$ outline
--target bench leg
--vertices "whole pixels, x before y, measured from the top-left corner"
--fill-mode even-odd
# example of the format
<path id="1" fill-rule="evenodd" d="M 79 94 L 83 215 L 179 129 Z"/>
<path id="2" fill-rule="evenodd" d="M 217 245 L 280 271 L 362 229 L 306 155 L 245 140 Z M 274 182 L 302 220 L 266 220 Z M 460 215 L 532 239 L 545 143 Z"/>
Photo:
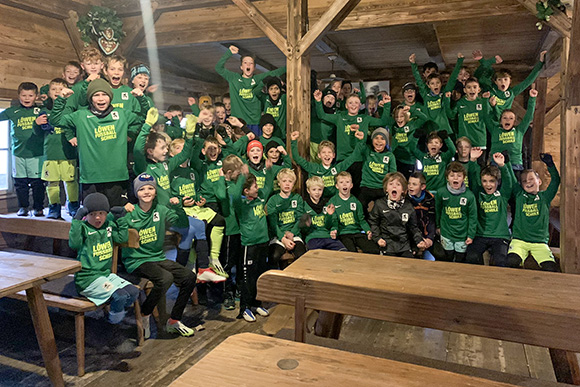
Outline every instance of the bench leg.
<path id="1" fill-rule="evenodd" d="M 85 372 L 85 326 L 84 313 L 75 313 L 75 325 L 76 345 L 77 371 L 79 377 L 84 376 Z"/>
<path id="2" fill-rule="evenodd" d="M 304 297 L 296 297 L 295 304 L 295 335 L 294 340 L 298 342 L 305 342 L 305 334 L 306 314 L 305 301 Z"/>
<path id="3" fill-rule="evenodd" d="M 576 385 L 580 385 L 580 367 L 575 353 L 558 349 L 554 349 L 550 348 L 549 351 L 557 381 L 560 383 L 564 383 Z"/>
<path id="4" fill-rule="evenodd" d="M 322 337 L 337 339 L 339 338 L 344 315 L 330 312 L 320 311 L 318 318 L 315 325 L 315 335 Z"/>
<path id="5" fill-rule="evenodd" d="M 27 299 L 37 339 L 45 366 L 50 380 L 53 385 L 59 387 L 64 386 L 64 382 L 60 360 L 58 356 L 58 352 L 55 341 L 54 335 L 47 308 L 40 286 L 35 286 L 26 290 Z"/>
<path id="6" fill-rule="evenodd" d="M 144 342 L 144 334 L 143 323 L 140 306 L 138 299 L 134 304 L 134 310 L 136 322 L 137 332 L 137 344 L 138 346 L 142 346 Z"/>
<path id="7" fill-rule="evenodd" d="M 61 240 L 59 239 L 54 238 L 53 241 L 53 245 L 52 254 L 56 256 L 60 255 L 61 245 Z"/>

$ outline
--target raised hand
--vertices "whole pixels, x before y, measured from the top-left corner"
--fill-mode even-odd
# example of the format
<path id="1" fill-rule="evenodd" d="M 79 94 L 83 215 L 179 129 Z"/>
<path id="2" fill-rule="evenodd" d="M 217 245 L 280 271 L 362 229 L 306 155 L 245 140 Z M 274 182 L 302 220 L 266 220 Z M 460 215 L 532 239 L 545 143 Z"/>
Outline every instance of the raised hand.
<path id="1" fill-rule="evenodd" d="M 488 90 L 486 93 L 485 91 L 482 95 L 483 98 L 489 99 L 491 96 L 491 94 Z"/>
<path id="2" fill-rule="evenodd" d="M 457 56 L 457 58 L 464 58 L 464 55 L 462 53 L 458 53 Z"/>
<path id="3" fill-rule="evenodd" d="M 139 88 L 135 88 L 131 90 L 131 94 L 135 97 L 139 97 L 143 96 L 143 90 L 142 90 Z"/>
<path id="4" fill-rule="evenodd" d="M 314 96 L 315 101 L 320 102 L 322 99 L 322 92 L 320 90 L 316 90 L 313 94 L 313 98 Z"/>
<path id="5" fill-rule="evenodd" d="M 73 94 L 74 94 L 74 91 L 72 89 L 64 87 L 61 91 L 60 96 L 64 98 L 67 98 Z"/>
<path id="6" fill-rule="evenodd" d="M 505 164 L 505 158 L 503 154 L 499 152 L 495 152 L 497 153 L 494 153 L 492 157 L 493 157 L 494 162 L 499 166 L 497 167 L 503 167 Z"/>
<path id="7" fill-rule="evenodd" d="M 299 138 L 300 134 L 300 132 L 298 131 L 293 131 L 291 134 L 291 141 L 295 141 Z"/>
<path id="8" fill-rule="evenodd" d="M 94 81 L 92 80 L 98 79 L 100 78 L 100 74 L 96 73 L 96 74 L 94 73 L 92 74 L 91 74 L 85 79 L 89 82 Z"/>
<path id="9" fill-rule="evenodd" d="M 331 204 L 326 207 L 326 211 L 328 215 L 333 215 L 335 211 L 335 207 L 334 204 Z"/>
<path id="10" fill-rule="evenodd" d="M 481 50 L 476 50 L 472 52 L 472 56 L 474 60 L 478 61 L 482 59 L 483 59 L 483 54 Z"/>
<path id="11" fill-rule="evenodd" d="M 553 167 L 555 166 L 552 155 L 548 153 L 540 153 L 540 157 L 541 161 L 545 163 L 547 167 Z"/>
<path id="12" fill-rule="evenodd" d="M 148 110 L 146 118 L 145 123 L 151 126 L 154 126 L 157 122 L 159 117 L 159 113 L 157 109 L 158 108 L 153 107 Z"/>
<path id="13" fill-rule="evenodd" d="M 409 58 L 409 62 L 412 63 L 416 63 L 416 54 L 414 53 L 410 55 Z"/>
<path id="14" fill-rule="evenodd" d="M 230 52 L 234 55 L 239 53 L 239 48 L 233 45 L 232 44 L 229 48 Z"/>
<path id="15" fill-rule="evenodd" d="M 287 152 L 284 146 L 279 145 L 276 149 L 282 154 L 285 155 L 287 155 Z"/>
<path id="16" fill-rule="evenodd" d="M 46 114 L 42 114 L 37 117 L 35 121 L 37 125 L 42 125 L 47 123 L 48 122 L 48 118 Z"/>
<path id="17" fill-rule="evenodd" d="M 501 64 L 503 62 L 503 58 L 499 55 L 497 55 L 495 56 L 496 64 Z"/>
<path id="18" fill-rule="evenodd" d="M 149 85 L 151 86 L 147 87 L 146 91 L 149 93 L 153 93 L 158 90 L 159 85 Z"/>
<path id="19" fill-rule="evenodd" d="M 481 157 L 483 153 L 483 150 L 479 147 L 473 147 L 470 152 L 470 159 L 471 161 L 475 161 Z"/>
<path id="20" fill-rule="evenodd" d="M 547 52 L 546 50 L 542 51 L 540 54 L 540 58 L 539 58 L 541 62 L 545 62 L 545 59 Z"/>
<path id="21" fill-rule="evenodd" d="M 187 102 L 189 106 L 194 105 L 196 103 L 196 99 L 193 97 L 188 97 Z"/>
<path id="22" fill-rule="evenodd" d="M 364 138 L 364 133 L 362 131 L 358 130 L 357 130 L 354 135 L 356 138 L 362 141 Z"/>
<path id="23" fill-rule="evenodd" d="M 497 101 L 496 96 L 492 96 L 489 98 L 489 102 L 490 106 L 495 107 L 497 103 Z"/>
<path id="24" fill-rule="evenodd" d="M 530 97 L 537 97 L 538 95 L 538 91 L 536 89 L 532 88 L 529 93 Z"/>

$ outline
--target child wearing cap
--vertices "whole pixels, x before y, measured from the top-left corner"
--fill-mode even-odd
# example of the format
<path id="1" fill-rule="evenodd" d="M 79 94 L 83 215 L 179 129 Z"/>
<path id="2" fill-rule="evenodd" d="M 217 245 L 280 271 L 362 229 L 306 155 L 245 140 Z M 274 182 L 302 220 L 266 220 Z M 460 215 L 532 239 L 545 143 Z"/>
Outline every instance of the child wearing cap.
<path id="1" fill-rule="evenodd" d="M 181 322 L 182 316 L 188 300 L 196 285 L 196 276 L 192 271 L 173 261 L 166 259 L 163 248 L 166 230 L 168 226 L 187 227 L 188 223 L 187 217 L 181 205 L 171 205 L 171 209 L 158 203 L 156 199 L 157 184 L 154 177 L 143 172 L 134 181 L 134 191 L 138 199 L 138 203 L 133 210 L 124 216 L 128 224 L 139 232 L 139 248 L 123 248 L 123 263 L 128 272 L 150 280 L 154 286 L 142 305 L 143 324 L 146 338 L 150 337 L 150 316 L 155 307 L 173 283 L 180 289 L 166 325 L 166 331 L 173 333 L 177 333 L 183 336 L 192 336 L 195 331 Z"/>
<path id="2" fill-rule="evenodd" d="M 139 115 L 142 111 L 146 113 L 150 106 L 149 102 L 144 94 L 132 91 L 134 89 L 122 83 L 125 77 L 125 69 L 127 65 L 127 60 L 123 57 L 119 55 L 113 55 L 106 58 L 104 70 L 105 76 L 111 85 L 113 91 L 112 106 L 116 108 L 127 109 Z"/>
<path id="3" fill-rule="evenodd" d="M 257 184 L 263 198 L 268 199 L 272 193 L 276 190 L 274 179 L 279 171 L 284 168 L 291 168 L 292 164 L 290 158 L 286 153 L 284 148 L 279 146 L 277 149 L 282 152 L 282 165 L 270 165 L 270 162 L 264 158 L 263 146 L 258 140 L 251 140 L 247 147 L 247 163 L 249 168 L 249 172 L 256 177 Z"/>
<path id="4" fill-rule="evenodd" d="M 264 81 L 267 92 L 265 95 L 264 101 L 263 116 L 269 115 L 273 118 L 274 122 L 273 136 L 282 139 L 285 143 L 286 137 L 286 94 L 282 92 L 282 87 L 280 79 L 277 77 L 267 77 Z M 260 127 L 262 127 L 262 121 L 260 121 Z"/>
<path id="5" fill-rule="evenodd" d="M 386 128 L 378 128 L 373 131 L 371 137 L 372 149 L 367 146 L 363 146 L 362 153 L 363 161 L 361 187 L 358 198 L 362 205 L 365 216 L 368 216 L 368 207 L 369 203 L 383 197 L 385 192 L 383 180 L 388 173 L 397 172 L 396 159 L 393 153 L 389 149 L 389 134 Z"/>
<path id="6" fill-rule="evenodd" d="M 127 219 L 121 217 L 125 210 L 121 207 L 110 208 L 108 200 L 102 193 L 92 193 L 87 196 L 72 221 L 69 236 L 69 246 L 78 252 L 77 258 L 81 263 L 82 269 L 74 275 L 74 279 L 77 291 L 98 306 L 106 303 L 110 303 L 110 311 L 108 317 L 109 323 L 118 324 L 123 320 L 127 308 L 134 304 L 139 295 L 139 289 L 110 271 L 113 254 L 113 243 L 124 243 L 128 241 L 128 228 Z"/>
<path id="7" fill-rule="evenodd" d="M 131 84 L 134 89 L 140 89 L 142 94 L 145 98 L 145 101 L 140 103 L 141 107 L 141 111 L 140 115 L 144 117 L 147 113 L 150 108 L 155 106 L 153 99 L 146 92 L 153 92 L 156 90 L 156 86 L 149 87 L 150 82 L 151 74 L 149 67 L 142 63 L 132 67 L 130 71 L 130 78 Z"/>
<path id="8" fill-rule="evenodd" d="M 259 124 L 262 135 L 258 139 L 265 148 L 268 142 L 273 141 L 277 142 L 281 146 L 285 147 L 284 141 L 279 137 L 274 135 L 275 133 L 276 122 L 273 116 L 266 112 L 260 119 L 260 124 Z"/>
<path id="9" fill-rule="evenodd" d="M 336 143 L 335 125 L 327 122 L 317 116 L 317 114 L 311 114 L 310 145 L 310 157 L 312 161 L 318 161 L 318 147 L 321 141 L 327 140 Z M 322 91 L 322 107 L 324 112 L 328 114 L 335 114 L 336 108 L 337 93 L 332 88 L 327 88 Z M 315 112 L 316 104 L 313 98 L 311 105 L 311 111 Z"/>
<path id="10" fill-rule="evenodd" d="M 420 98 L 417 87 L 414 83 L 408 82 L 402 87 L 403 101 L 403 107 L 406 106 L 413 110 L 418 110 L 424 113 L 425 109 L 425 106 L 417 100 Z"/>
<path id="11" fill-rule="evenodd" d="M 321 162 L 310 162 L 301 157 L 298 151 L 298 145 L 297 140 L 301 134 L 297 131 L 291 133 L 291 143 L 292 155 L 295 163 L 301 167 L 307 172 L 309 177 L 318 176 L 322 178 L 324 182 L 324 197 L 330 197 L 336 194 L 335 178 L 339 173 L 347 170 L 360 155 L 365 146 L 364 137 L 364 133 L 360 131 L 355 132 L 355 136 L 358 140 L 355 150 L 344 160 L 335 164 L 333 162 L 335 158 L 335 148 L 332 142 L 325 140 L 320 143 L 318 147 L 318 153 L 317 157 Z"/>
<path id="12" fill-rule="evenodd" d="M 127 170 L 128 136 L 135 136 L 141 124 L 139 117 L 135 114 L 124 109 L 114 108 L 111 104 L 113 94 L 110 84 L 103 79 L 96 79 L 88 85 L 87 90 L 88 108 L 76 111 L 67 115 L 63 111 L 72 90 L 63 87 L 60 96 L 56 99 L 49 122 L 54 126 L 59 126 L 63 128 L 65 136 L 71 145 L 78 147 L 80 178 L 83 198 L 91 192 L 100 192 L 105 194 L 113 206 L 124 205 L 128 202 L 127 196 L 129 175 Z"/>

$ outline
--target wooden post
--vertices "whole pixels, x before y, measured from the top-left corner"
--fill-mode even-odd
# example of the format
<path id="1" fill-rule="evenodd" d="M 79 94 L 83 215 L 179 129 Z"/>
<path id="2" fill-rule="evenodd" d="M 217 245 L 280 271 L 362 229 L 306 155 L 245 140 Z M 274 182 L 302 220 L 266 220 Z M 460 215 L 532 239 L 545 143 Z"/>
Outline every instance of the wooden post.
<path id="1" fill-rule="evenodd" d="M 69 10 L 69 17 L 63 20 L 64 25 L 71 42 L 71 43 L 80 61 L 80 53 L 83 49 L 85 45 L 80 36 L 80 33 L 78 29 L 77 24 L 79 17 L 77 12 L 73 10 Z"/>
<path id="2" fill-rule="evenodd" d="M 541 77 L 536 80 L 536 88 L 538 92 L 538 96 L 536 102 L 535 112 L 533 121 L 532 142 L 532 161 L 539 161 L 539 155 L 544 149 L 544 130 L 545 124 L 547 91 L 548 77 Z"/>

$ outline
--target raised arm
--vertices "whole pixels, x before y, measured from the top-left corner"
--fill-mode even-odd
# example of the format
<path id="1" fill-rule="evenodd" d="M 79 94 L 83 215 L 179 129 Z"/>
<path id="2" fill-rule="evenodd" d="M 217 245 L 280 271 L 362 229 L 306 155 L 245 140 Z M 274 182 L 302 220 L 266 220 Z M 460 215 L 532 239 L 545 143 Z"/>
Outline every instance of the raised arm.
<path id="1" fill-rule="evenodd" d="M 462 66 L 463 65 L 464 57 L 461 53 L 457 53 L 459 54 L 457 55 L 458 59 L 455 66 L 445 87 L 443 91 L 444 93 L 449 91 L 449 92 L 453 90 L 455 86 L 456 81 Z"/>
<path id="2" fill-rule="evenodd" d="M 540 54 L 540 60 L 536 64 L 531 72 L 526 79 L 519 84 L 513 87 L 512 90 L 513 95 L 518 95 L 531 85 L 535 81 L 543 67 L 546 53 L 546 51 L 542 51 Z"/>

